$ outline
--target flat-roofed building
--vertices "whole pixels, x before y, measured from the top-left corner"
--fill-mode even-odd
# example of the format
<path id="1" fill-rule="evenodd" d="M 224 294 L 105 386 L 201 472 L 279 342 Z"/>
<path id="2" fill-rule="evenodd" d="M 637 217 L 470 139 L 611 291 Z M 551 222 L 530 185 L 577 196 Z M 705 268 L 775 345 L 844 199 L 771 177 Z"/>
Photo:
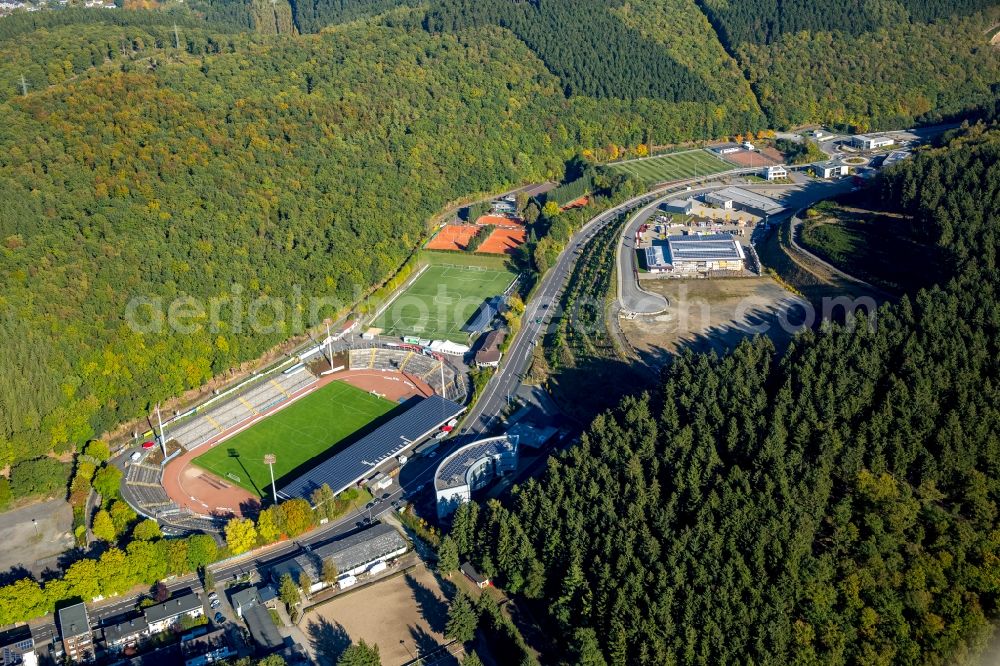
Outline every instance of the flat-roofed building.
<path id="1" fill-rule="evenodd" d="M 712 193 L 715 197 L 731 199 L 734 208 L 738 208 L 759 215 L 772 215 L 784 210 L 783 206 L 773 199 L 763 195 L 738 187 L 726 187 Z"/>
<path id="2" fill-rule="evenodd" d="M 849 165 L 834 161 L 830 161 L 816 165 L 816 174 L 820 177 L 826 179 L 835 178 L 848 175 L 849 173 Z"/>
<path id="3" fill-rule="evenodd" d="M 746 257 L 742 246 L 733 236 L 726 234 L 715 234 L 706 236 L 673 236 L 668 238 L 668 261 L 674 274 L 681 275 L 703 274 L 715 271 L 743 271 Z"/>
<path id="4" fill-rule="evenodd" d="M 12 666 L 25 663 L 25 654 L 34 654 L 34 641 L 30 629 L 26 624 L 0 633 L 0 666 Z"/>
<path id="5" fill-rule="evenodd" d="M 768 166 L 765 172 L 765 180 L 771 181 L 788 178 L 788 171 L 781 165 Z"/>
<path id="6" fill-rule="evenodd" d="M 725 143 L 711 148 L 712 151 L 720 155 L 724 155 L 736 153 L 744 150 L 744 146 L 734 143 Z"/>
<path id="7" fill-rule="evenodd" d="M 887 136 L 857 135 L 851 138 L 852 145 L 863 150 L 872 150 L 893 145 L 895 144 L 895 140 Z"/>
<path id="8" fill-rule="evenodd" d="M 313 582 L 309 593 L 321 590 L 331 584 L 322 580 L 323 562 L 328 559 L 332 560 L 340 575 L 358 575 L 384 566 L 386 562 L 407 552 L 409 547 L 407 542 L 395 528 L 384 523 L 379 523 L 373 526 L 312 549 L 293 558 L 279 563 L 270 569 L 271 579 L 278 585 L 284 575 L 288 573 L 294 581 L 298 582 L 301 574 L 305 572 Z"/>
<path id="9" fill-rule="evenodd" d="M 687 215 L 691 214 L 694 208 L 695 202 L 692 198 L 686 199 L 672 199 L 660 204 L 659 209 L 664 212 L 672 214 L 682 214 Z"/>
<path id="10" fill-rule="evenodd" d="M 643 249 L 644 252 L 647 270 L 651 273 L 663 273 L 668 272 L 672 269 L 667 258 L 662 245 L 651 245 Z"/>
<path id="11" fill-rule="evenodd" d="M 67 658 L 73 663 L 92 661 L 95 656 L 92 634 L 87 609 L 83 602 L 60 609 L 58 613 L 60 637 L 63 645 L 63 650 Z"/>
<path id="12" fill-rule="evenodd" d="M 731 210 L 733 207 L 733 198 L 721 192 L 710 192 L 704 196 L 704 203 L 727 210 Z"/>

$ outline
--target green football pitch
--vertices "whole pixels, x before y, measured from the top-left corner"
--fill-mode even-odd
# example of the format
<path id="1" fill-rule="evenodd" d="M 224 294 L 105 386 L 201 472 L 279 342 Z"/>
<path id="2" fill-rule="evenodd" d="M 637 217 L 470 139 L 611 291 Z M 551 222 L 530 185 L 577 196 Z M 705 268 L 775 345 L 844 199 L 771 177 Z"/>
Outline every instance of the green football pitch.
<path id="1" fill-rule="evenodd" d="M 270 495 L 270 473 L 263 460 L 265 454 L 272 453 L 276 455 L 274 474 L 276 481 L 310 459 L 336 446 L 349 436 L 397 406 L 394 402 L 380 398 L 343 382 L 336 381 L 303 397 L 194 459 L 194 464 L 261 496 Z"/>
<path id="2" fill-rule="evenodd" d="M 384 335 L 417 336 L 428 339 L 445 339 L 457 342 L 467 342 L 469 335 L 461 330 L 488 298 L 502 294 L 515 278 L 515 274 L 498 265 L 494 267 L 455 265 L 443 263 L 429 266 L 415 281 L 392 301 L 373 323 L 374 327 L 383 329 Z"/>
<path id="3" fill-rule="evenodd" d="M 730 170 L 737 167 L 718 158 L 703 150 L 693 150 L 659 156 L 652 158 L 607 165 L 609 169 L 633 175 L 648 183 L 655 183 L 683 179 Z"/>

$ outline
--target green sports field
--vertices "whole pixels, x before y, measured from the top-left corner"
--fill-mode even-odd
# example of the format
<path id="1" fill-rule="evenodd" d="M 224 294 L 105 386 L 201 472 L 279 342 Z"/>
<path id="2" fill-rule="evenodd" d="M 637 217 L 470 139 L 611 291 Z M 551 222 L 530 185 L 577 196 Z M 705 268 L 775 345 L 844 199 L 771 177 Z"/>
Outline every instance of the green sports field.
<path id="1" fill-rule="evenodd" d="M 397 406 L 394 402 L 380 398 L 343 382 L 333 382 L 311 393 L 194 459 L 194 464 L 261 496 L 270 495 L 270 479 L 268 467 L 263 462 L 265 453 L 275 453 L 274 473 L 276 481 L 303 463 L 335 446 L 360 429 Z"/>
<path id="2" fill-rule="evenodd" d="M 429 339 L 445 339 L 463 343 L 468 341 L 468 334 L 461 330 L 486 299 L 503 293 L 515 278 L 515 274 L 504 268 L 502 263 L 496 262 L 489 264 L 472 266 L 442 263 L 431 265 L 382 312 L 372 325 L 383 330 L 386 335 L 408 336 L 413 335 Z M 447 261 L 437 257 L 434 261 Z"/>
<path id="3" fill-rule="evenodd" d="M 609 169 L 634 175 L 646 182 L 651 183 L 678 180 L 730 170 L 736 167 L 702 150 L 694 150 L 659 156 L 652 158 L 608 165 Z"/>

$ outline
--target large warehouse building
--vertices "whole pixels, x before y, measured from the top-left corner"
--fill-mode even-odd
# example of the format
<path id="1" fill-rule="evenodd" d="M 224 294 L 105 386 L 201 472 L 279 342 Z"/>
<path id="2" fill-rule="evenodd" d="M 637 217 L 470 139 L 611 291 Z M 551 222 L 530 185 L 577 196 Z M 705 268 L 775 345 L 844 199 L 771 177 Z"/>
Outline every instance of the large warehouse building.
<path id="1" fill-rule="evenodd" d="M 281 487 L 278 493 L 280 499 L 302 498 L 309 500 L 313 492 L 326 483 L 334 493 L 339 493 L 372 474 L 381 464 L 392 459 L 429 435 L 463 412 L 465 408 L 436 394 L 424 399 L 328 459 Z"/>
<path id="2" fill-rule="evenodd" d="M 705 197 L 706 202 L 711 203 L 729 209 L 736 207 L 742 210 L 759 215 L 773 215 L 784 210 L 783 206 L 773 199 L 739 187 L 726 187 L 711 193 Z"/>
<path id="3" fill-rule="evenodd" d="M 743 271 L 746 256 L 741 245 L 733 236 L 726 234 L 715 234 L 704 236 L 674 236 L 667 239 L 668 247 L 667 260 L 673 273 L 679 275 L 691 275 L 716 271 Z"/>
<path id="4" fill-rule="evenodd" d="M 462 504 L 471 500 L 471 493 L 484 487 L 495 478 L 516 470 L 518 459 L 518 436 L 503 435 L 496 437 L 479 440 L 458 449 L 443 459 L 435 472 L 434 483 L 437 501 L 437 510 L 439 518 L 443 518 L 453 513 Z"/>
<path id="5" fill-rule="evenodd" d="M 883 136 L 861 135 L 856 135 L 851 138 L 852 145 L 863 150 L 873 150 L 884 147 L 894 145 L 895 141 L 891 137 Z"/>

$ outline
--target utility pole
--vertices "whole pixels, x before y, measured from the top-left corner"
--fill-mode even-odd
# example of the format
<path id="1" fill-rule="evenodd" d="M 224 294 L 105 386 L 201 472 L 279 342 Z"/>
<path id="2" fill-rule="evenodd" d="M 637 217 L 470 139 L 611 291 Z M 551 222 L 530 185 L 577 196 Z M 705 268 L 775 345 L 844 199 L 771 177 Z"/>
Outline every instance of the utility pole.
<path id="1" fill-rule="evenodd" d="M 440 372 L 441 394 L 442 397 L 446 397 L 445 387 L 444 380 L 444 363 L 443 358 L 440 362 Z"/>
<path id="2" fill-rule="evenodd" d="M 273 465 L 276 461 L 276 455 L 269 453 L 264 455 L 264 463 L 269 466 L 272 489 L 272 493 L 274 504 L 277 505 L 277 500 L 274 477 L 273 470 Z"/>
<path id="3" fill-rule="evenodd" d="M 22 72 L 20 79 L 20 80 L 22 92 L 22 96 L 27 96 L 27 84 L 24 76 Z"/>

